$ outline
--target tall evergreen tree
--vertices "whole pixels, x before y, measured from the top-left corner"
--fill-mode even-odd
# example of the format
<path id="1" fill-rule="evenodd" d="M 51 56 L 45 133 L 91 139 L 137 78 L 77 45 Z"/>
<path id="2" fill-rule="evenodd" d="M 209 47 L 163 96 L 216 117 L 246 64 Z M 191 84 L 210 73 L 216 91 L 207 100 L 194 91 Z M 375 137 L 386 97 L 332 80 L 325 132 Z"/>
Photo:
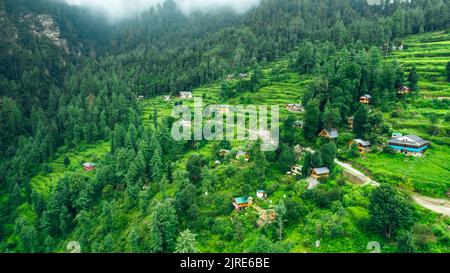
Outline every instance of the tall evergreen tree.
<path id="1" fill-rule="evenodd" d="M 408 76 L 408 80 L 411 90 L 416 91 L 418 90 L 418 86 L 417 85 L 419 81 L 419 75 L 417 72 L 416 65 L 414 64 L 410 71 Z"/>
<path id="2" fill-rule="evenodd" d="M 178 221 L 174 207 L 167 200 L 161 203 L 157 203 L 154 207 L 153 212 L 151 217 L 150 230 L 150 250 L 155 253 L 166 252 L 172 252 L 175 250 L 178 225 Z"/>
<path id="3" fill-rule="evenodd" d="M 370 127 L 368 110 L 366 106 L 360 106 L 358 110 L 355 114 L 353 125 L 353 130 L 356 135 L 361 138 L 369 131 Z"/>
<path id="4" fill-rule="evenodd" d="M 316 102 L 309 102 L 306 109 L 303 131 L 306 138 L 311 141 L 317 138 L 317 134 L 320 128 L 320 110 Z"/>
<path id="5" fill-rule="evenodd" d="M 197 242 L 195 238 L 197 234 L 193 234 L 189 229 L 180 233 L 179 237 L 177 239 L 176 249 L 175 252 L 178 253 L 198 253 L 199 251 L 197 247 Z"/>

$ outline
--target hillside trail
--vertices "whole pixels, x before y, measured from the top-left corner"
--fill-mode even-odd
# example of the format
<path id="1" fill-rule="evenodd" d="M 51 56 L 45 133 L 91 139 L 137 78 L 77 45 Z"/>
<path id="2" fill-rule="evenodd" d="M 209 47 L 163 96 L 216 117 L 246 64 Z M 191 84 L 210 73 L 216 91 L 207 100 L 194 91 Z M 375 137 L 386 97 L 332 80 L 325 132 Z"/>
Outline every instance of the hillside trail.
<path id="1" fill-rule="evenodd" d="M 450 201 L 445 199 L 439 199 L 423 196 L 416 193 L 412 193 L 411 196 L 414 201 L 421 206 L 429 210 L 436 212 L 436 213 L 450 217 Z M 353 167 L 353 166 L 347 163 L 342 162 L 336 159 L 335 158 L 335 163 L 343 168 L 347 171 L 356 176 L 363 181 L 365 181 L 365 185 L 371 185 L 376 187 L 380 186 L 380 184 Z"/>

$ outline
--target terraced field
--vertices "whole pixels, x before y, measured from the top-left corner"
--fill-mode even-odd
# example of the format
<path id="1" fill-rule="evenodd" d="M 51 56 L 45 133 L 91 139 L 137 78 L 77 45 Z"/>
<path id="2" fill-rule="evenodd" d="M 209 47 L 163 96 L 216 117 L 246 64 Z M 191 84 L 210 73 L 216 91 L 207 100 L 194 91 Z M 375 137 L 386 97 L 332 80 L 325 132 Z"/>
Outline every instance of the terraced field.
<path id="1" fill-rule="evenodd" d="M 197 88 L 193 90 L 194 97 L 202 97 L 204 106 L 209 105 L 225 104 L 230 105 L 246 105 L 250 104 L 257 105 L 265 105 L 269 106 L 276 105 L 280 106 L 280 112 L 281 118 L 290 113 L 284 106 L 288 103 L 300 103 L 304 92 L 308 84 L 312 81 L 310 78 L 302 77 L 295 73 L 287 73 L 283 74 L 285 78 L 279 81 L 272 80 L 270 76 L 271 68 L 264 69 L 266 86 L 262 87 L 258 92 L 246 92 L 239 94 L 234 98 L 228 100 L 224 100 L 219 96 L 220 88 L 219 82 Z M 163 118 L 171 115 L 172 108 L 179 99 L 176 98 L 169 102 L 165 102 L 161 96 L 156 98 L 148 99 L 143 101 L 143 121 L 148 124 L 152 122 L 151 118 L 155 108 L 158 109 L 158 117 L 160 121 Z M 193 101 L 183 101 L 183 104 L 193 108 Z M 287 65 L 286 61 L 281 61 L 275 64 L 279 67 Z M 300 117 L 302 113 L 292 113 Z"/>
<path id="2" fill-rule="evenodd" d="M 388 59 L 396 59 L 402 64 L 406 73 L 415 63 L 420 79 L 418 84 L 420 94 L 419 98 L 407 98 L 398 102 L 395 109 L 395 116 L 391 112 L 385 113 L 385 118 L 394 130 L 406 134 L 415 134 L 432 142 L 431 148 L 427 151 L 424 158 L 410 158 L 399 155 L 391 155 L 384 153 L 372 153 L 355 161 L 373 174 L 378 181 L 393 183 L 419 192 L 425 195 L 439 197 L 445 197 L 450 188 L 450 169 L 447 161 L 450 151 L 450 124 L 447 120 L 450 113 L 447 100 L 450 100 L 450 83 L 446 82 L 444 73 L 446 64 L 450 59 L 450 34 L 440 32 L 428 34 L 408 36 L 404 41 L 405 49 L 394 52 Z"/>
<path id="3" fill-rule="evenodd" d="M 450 59 L 450 33 L 441 32 L 410 36 L 404 40 L 405 49 L 396 51 L 389 57 L 390 59 L 395 58 L 402 64 L 406 72 L 415 64 L 421 79 L 419 83 L 420 93 L 427 98 L 440 98 L 444 97 L 450 99 L 450 83 L 446 82 L 444 73 L 446 64 Z"/>
<path id="4" fill-rule="evenodd" d="M 46 196 L 57 183 L 58 180 L 65 176 L 75 174 L 92 175 L 92 173 L 85 173 L 81 165 L 82 163 L 89 162 L 96 162 L 104 157 L 110 150 L 110 142 L 101 142 L 101 143 L 89 145 L 80 145 L 76 150 L 61 148 L 59 153 L 56 156 L 54 160 L 50 161 L 49 165 L 51 172 L 47 174 L 41 172 L 41 173 L 33 178 L 30 183 L 33 190 L 40 192 Z M 67 157 L 70 161 L 70 165 L 66 167 L 63 160 Z"/>

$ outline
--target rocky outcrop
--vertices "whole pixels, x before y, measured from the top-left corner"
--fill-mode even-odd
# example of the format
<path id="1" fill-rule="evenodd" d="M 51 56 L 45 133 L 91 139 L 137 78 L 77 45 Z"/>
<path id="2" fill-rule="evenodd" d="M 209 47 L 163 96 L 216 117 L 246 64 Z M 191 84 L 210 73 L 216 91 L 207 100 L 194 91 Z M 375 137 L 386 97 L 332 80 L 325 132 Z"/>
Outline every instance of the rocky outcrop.
<path id="1" fill-rule="evenodd" d="M 28 14 L 23 17 L 24 20 L 29 20 L 31 23 L 31 30 L 33 34 L 37 37 L 44 38 L 48 38 L 52 43 L 58 47 L 63 49 L 67 54 L 69 51 L 69 46 L 67 41 L 63 38 L 61 36 L 60 30 L 58 25 L 49 14 L 42 14 L 35 16 L 32 14 Z"/>

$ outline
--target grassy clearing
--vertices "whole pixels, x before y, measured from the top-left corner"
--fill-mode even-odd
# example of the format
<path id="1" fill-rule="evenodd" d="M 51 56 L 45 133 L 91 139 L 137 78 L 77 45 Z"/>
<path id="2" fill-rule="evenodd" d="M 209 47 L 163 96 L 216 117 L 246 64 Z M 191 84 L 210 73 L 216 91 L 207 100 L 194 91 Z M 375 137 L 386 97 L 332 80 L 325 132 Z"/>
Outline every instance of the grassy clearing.
<path id="1" fill-rule="evenodd" d="M 371 171 L 374 178 L 383 183 L 388 183 L 408 188 L 429 196 L 444 197 L 450 186 L 450 182 L 448 179 L 450 176 L 450 167 L 448 164 L 448 157 L 450 150 L 449 146 L 438 145 L 434 144 L 426 153 L 426 155 L 422 158 L 406 157 L 400 154 L 372 153 L 367 154 L 362 158 L 355 160 L 359 165 L 366 167 Z"/>
<path id="2" fill-rule="evenodd" d="M 85 175 L 93 175 L 93 173 L 85 173 L 81 165 L 86 162 L 96 162 L 107 154 L 110 150 L 110 142 L 100 142 L 102 143 L 88 145 L 84 144 L 79 146 L 75 149 L 61 148 L 55 156 L 55 159 L 50 161 L 48 164 L 50 166 L 51 172 L 46 174 L 42 172 L 33 178 L 30 183 L 33 190 L 35 190 L 46 196 L 50 193 L 52 188 L 56 185 L 58 180 L 67 175 L 77 173 Z M 67 157 L 70 161 L 70 165 L 66 167 L 63 160 Z"/>

